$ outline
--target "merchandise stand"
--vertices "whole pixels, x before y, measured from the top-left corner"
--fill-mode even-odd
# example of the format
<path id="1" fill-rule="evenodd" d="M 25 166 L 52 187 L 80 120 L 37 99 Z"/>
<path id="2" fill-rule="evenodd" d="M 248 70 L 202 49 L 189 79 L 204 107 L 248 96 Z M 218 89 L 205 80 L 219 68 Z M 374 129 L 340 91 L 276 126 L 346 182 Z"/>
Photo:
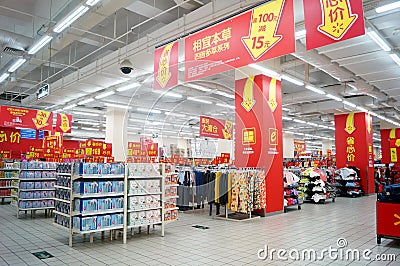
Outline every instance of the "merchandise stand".
<path id="1" fill-rule="evenodd" d="M 299 198 L 297 193 L 290 192 L 292 193 L 288 194 L 284 194 L 284 198 L 292 198 L 296 200 L 296 204 L 295 204 L 284 206 L 284 213 L 286 213 L 288 209 L 288 208 L 292 208 L 295 207 L 299 210 L 301 210 L 301 206 L 303 202 L 303 200 Z M 292 186 L 288 186 L 284 187 L 284 191 L 287 190 L 293 190 L 293 189 L 297 191 L 298 185 L 290 185 Z"/>
<path id="2" fill-rule="evenodd" d="M 0 168 L 0 194 L 1 204 L 5 204 L 5 199 L 9 199 L 13 198 L 16 193 L 14 190 L 19 188 L 18 187 L 19 173 L 20 171 L 18 162 L 17 164 L 13 163 L 9 163 L 9 168 L 8 166 L 4 168 Z"/>
<path id="3" fill-rule="evenodd" d="M 382 238 L 395 239 L 400 240 L 400 230 L 397 228 L 400 223 L 400 203 L 396 202 L 386 202 L 376 201 L 376 224 L 377 244 L 380 245 Z"/>
<path id="4" fill-rule="evenodd" d="M 12 205 L 17 208 L 17 218 L 19 218 L 19 214 L 21 211 L 26 213 L 30 210 L 32 218 L 37 210 L 44 210 L 46 216 L 50 215 L 51 216 L 54 209 L 56 172 L 55 163 L 25 163 L 23 162 L 19 171 L 20 175 L 16 185 L 13 196 Z M 40 168 L 44 166 L 46 168 Z"/>
<path id="5" fill-rule="evenodd" d="M 235 212 L 229 213 L 228 212 L 229 209 L 228 206 L 225 206 L 225 214 L 223 215 L 216 216 L 215 219 L 221 220 L 225 220 L 238 222 L 242 222 L 256 219 L 260 219 L 261 217 L 257 215 L 252 215 L 252 213 L 250 212 L 246 214 L 242 213 Z M 263 209 L 264 214 L 265 213 L 265 209 Z"/>

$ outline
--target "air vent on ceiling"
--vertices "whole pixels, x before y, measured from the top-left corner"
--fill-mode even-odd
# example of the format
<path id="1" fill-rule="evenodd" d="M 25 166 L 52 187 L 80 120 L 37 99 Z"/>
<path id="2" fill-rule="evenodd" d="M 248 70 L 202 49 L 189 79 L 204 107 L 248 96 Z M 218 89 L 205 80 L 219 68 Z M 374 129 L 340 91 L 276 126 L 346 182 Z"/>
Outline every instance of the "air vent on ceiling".
<path id="1" fill-rule="evenodd" d="M 3 100 L 8 101 L 21 103 L 22 99 L 24 99 L 30 95 L 13 92 L 6 91 L 1 94 L 0 95 L 0 100 Z"/>
<path id="2" fill-rule="evenodd" d="M 22 55 L 26 52 L 24 50 L 10 47 L 8 47 L 8 46 L 4 48 L 3 51 L 5 53 L 16 56 L 24 56 Z"/>

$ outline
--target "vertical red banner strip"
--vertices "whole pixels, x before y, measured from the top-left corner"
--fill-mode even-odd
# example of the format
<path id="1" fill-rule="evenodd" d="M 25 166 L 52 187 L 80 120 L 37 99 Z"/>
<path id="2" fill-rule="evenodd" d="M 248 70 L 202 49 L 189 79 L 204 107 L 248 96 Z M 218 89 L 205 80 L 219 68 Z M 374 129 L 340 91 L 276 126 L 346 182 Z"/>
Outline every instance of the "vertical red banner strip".
<path id="1" fill-rule="evenodd" d="M 337 168 L 341 168 L 349 166 L 354 166 L 360 169 L 361 187 L 366 194 L 374 193 L 374 171 L 373 146 L 372 117 L 366 113 L 349 113 L 351 114 L 335 115 L 335 130 L 336 152 L 336 160 Z"/>
<path id="2" fill-rule="evenodd" d="M 71 114 L 67 114 L 57 113 L 57 118 L 55 131 L 57 132 L 66 133 L 71 133 L 72 127 L 72 116 Z"/>
<path id="3" fill-rule="evenodd" d="M 178 42 L 173 42 L 163 47 L 156 49 L 154 53 L 154 90 L 158 90 L 170 88 L 176 86 L 178 83 Z"/>

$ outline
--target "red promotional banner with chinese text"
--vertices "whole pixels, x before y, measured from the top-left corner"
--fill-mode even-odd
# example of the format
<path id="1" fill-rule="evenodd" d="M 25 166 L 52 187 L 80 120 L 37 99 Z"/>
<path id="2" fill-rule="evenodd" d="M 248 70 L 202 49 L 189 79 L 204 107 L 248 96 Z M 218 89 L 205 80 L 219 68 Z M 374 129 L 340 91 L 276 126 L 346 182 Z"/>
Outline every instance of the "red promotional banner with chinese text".
<path id="1" fill-rule="evenodd" d="M 354 166 L 360 169 L 361 187 L 366 194 L 374 193 L 374 170 L 373 147 L 372 117 L 366 113 L 348 113 L 350 114 L 335 115 L 336 164 L 338 169 L 349 166 Z"/>
<path id="2" fill-rule="evenodd" d="M 11 151 L 9 150 L 0 150 L 0 158 L 5 159 L 11 159 Z"/>
<path id="3" fill-rule="evenodd" d="M 294 140 L 294 148 L 295 152 L 296 152 L 300 154 L 302 152 L 306 151 L 306 144 L 304 140 Z"/>
<path id="4" fill-rule="evenodd" d="M 185 82 L 191 81 L 222 72 L 280 56 L 294 52 L 295 50 L 293 0 L 278 0 L 269 2 L 250 11 L 185 38 Z"/>
<path id="5" fill-rule="evenodd" d="M 206 137 L 217 138 L 223 139 L 230 140 L 232 139 L 233 127 L 233 122 L 231 121 L 213 118 L 204 116 L 200 116 L 200 136 Z"/>
<path id="6" fill-rule="evenodd" d="M 128 142 L 128 156 L 139 156 L 141 152 L 141 143 L 139 142 Z"/>
<path id="7" fill-rule="evenodd" d="M 72 116 L 71 114 L 67 114 L 57 113 L 57 118 L 55 132 L 70 133 L 71 133 L 72 125 Z"/>
<path id="8" fill-rule="evenodd" d="M 396 163 L 400 162 L 400 128 L 395 128 L 391 129 L 381 129 L 380 134 L 381 132 L 381 141 L 382 159 L 382 163 L 386 164 L 391 162 Z"/>
<path id="9" fill-rule="evenodd" d="M 53 113 L 48 111 L 40 110 L 28 109 L 19 107 L 5 106 L 1 106 L 0 111 L 0 127 L 23 128 L 28 128 L 38 130 L 46 130 L 51 131 L 53 128 Z"/>
<path id="10" fill-rule="evenodd" d="M 103 145 L 106 143 L 104 141 L 94 140 L 87 140 L 86 142 L 85 155 L 88 156 L 102 156 L 103 149 Z"/>
<path id="11" fill-rule="evenodd" d="M 154 53 L 154 90 L 167 89 L 176 86 L 178 83 L 178 42 L 173 42 L 163 47 L 156 49 Z"/>
<path id="12" fill-rule="evenodd" d="M 303 0 L 304 12 L 304 17 L 306 33 L 306 48 L 308 50 L 360 36 L 365 34 L 362 0 Z"/>
<path id="13" fill-rule="evenodd" d="M 153 143 L 149 145 L 147 145 L 147 156 L 152 157 L 158 157 L 158 143 Z"/>
<path id="14" fill-rule="evenodd" d="M 235 119 L 236 124 L 235 129 L 236 136 L 235 151 L 235 163 L 236 167 L 258 167 L 266 170 L 266 187 L 267 213 L 283 210 L 283 199 L 281 196 L 283 192 L 283 179 L 282 172 L 283 156 L 282 133 L 282 101 L 281 84 L 279 80 L 262 75 L 258 75 L 236 81 L 235 88 L 236 88 L 235 99 L 236 114 Z"/>

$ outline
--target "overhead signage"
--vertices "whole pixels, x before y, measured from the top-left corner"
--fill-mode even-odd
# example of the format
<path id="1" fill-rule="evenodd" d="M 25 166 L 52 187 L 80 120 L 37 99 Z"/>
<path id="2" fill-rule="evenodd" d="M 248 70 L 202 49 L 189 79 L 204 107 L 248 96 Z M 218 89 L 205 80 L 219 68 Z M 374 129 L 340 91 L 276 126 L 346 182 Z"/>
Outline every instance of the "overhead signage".
<path id="1" fill-rule="evenodd" d="M 185 82 L 191 81 L 229 70 L 294 52 L 295 48 L 293 0 L 277 0 L 269 2 L 250 11 L 185 38 Z"/>
<path id="2" fill-rule="evenodd" d="M 211 118 L 213 117 L 200 116 L 200 136 L 207 137 L 223 139 L 230 140 L 232 139 L 233 131 L 233 122 L 231 121 L 221 119 Z"/>
<path id="3" fill-rule="evenodd" d="M 390 129 L 381 129 L 380 132 L 381 140 L 382 160 L 381 160 L 384 164 L 393 162 L 394 163 L 399 162 L 400 156 L 400 128 L 394 128 Z"/>
<path id="4" fill-rule="evenodd" d="M 21 129 L 20 132 L 20 138 L 23 139 L 31 139 L 36 140 L 36 135 L 37 131 L 33 129 Z"/>
<path id="5" fill-rule="evenodd" d="M 39 130 L 38 133 L 38 139 L 41 140 L 44 138 L 44 131 L 43 130 Z"/>
<path id="6" fill-rule="evenodd" d="M 304 17 L 306 33 L 306 46 L 307 50 L 313 49 L 363 35 L 365 34 L 364 19 L 362 0 L 303 0 L 304 12 Z"/>
<path id="7" fill-rule="evenodd" d="M 53 127 L 53 113 L 48 111 L 40 110 L 29 109 L 25 108 L 8 106 L 1 106 L 0 113 L 0 126 L 5 127 L 18 128 L 16 127 L 23 128 L 28 128 L 38 130 L 46 130 L 51 131 Z"/>
<path id="8" fill-rule="evenodd" d="M 37 100 L 40 100 L 48 96 L 49 94 L 49 84 L 46 84 L 40 88 L 39 89 L 37 92 Z"/>
<path id="9" fill-rule="evenodd" d="M 156 49 L 154 53 L 154 89 L 157 90 L 170 88 L 176 86 L 178 83 L 178 42 L 174 42 L 166 45 L 166 46 Z"/>
<path id="10" fill-rule="evenodd" d="M 57 113 L 57 118 L 55 131 L 57 132 L 66 133 L 71 133 L 72 127 L 72 116 L 71 114 L 67 114 Z"/>

